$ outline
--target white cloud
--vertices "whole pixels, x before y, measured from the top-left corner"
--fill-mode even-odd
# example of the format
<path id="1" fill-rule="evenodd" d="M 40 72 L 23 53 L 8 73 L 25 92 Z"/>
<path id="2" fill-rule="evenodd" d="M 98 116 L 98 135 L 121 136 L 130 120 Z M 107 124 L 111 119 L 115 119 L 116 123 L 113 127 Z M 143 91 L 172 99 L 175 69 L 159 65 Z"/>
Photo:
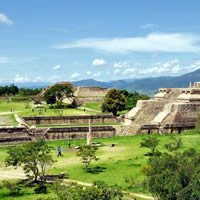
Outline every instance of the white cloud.
<path id="1" fill-rule="evenodd" d="M 13 81 L 10 82 L 37 82 L 42 81 L 42 78 L 38 76 L 39 77 L 32 78 L 34 77 L 28 77 L 30 76 L 17 74 L 16 73 L 15 78 Z"/>
<path id="2" fill-rule="evenodd" d="M 89 76 L 89 77 L 96 78 L 101 76 L 101 72 L 93 72 L 89 71 L 85 73 Z"/>
<path id="3" fill-rule="evenodd" d="M 150 24 L 145 24 L 141 26 L 141 28 L 145 29 L 154 28 L 152 27 L 157 27 L 157 25 L 149 23 Z"/>
<path id="4" fill-rule="evenodd" d="M 128 68 L 124 70 L 123 73 L 123 74 L 128 75 L 138 72 L 137 71 L 135 68 Z"/>
<path id="5" fill-rule="evenodd" d="M 30 80 L 30 78 L 25 75 L 25 76 L 18 74 L 16 74 L 14 81 L 15 82 L 29 82 Z"/>
<path id="6" fill-rule="evenodd" d="M 77 48 L 87 48 L 99 50 L 107 52 L 116 53 L 126 53 L 131 51 L 138 52 L 175 52 L 179 53 L 184 52 L 200 52 L 200 46 L 196 44 L 200 41 L 200 37 L 193 34 L 175 33 L 152 33 L 144 37 L 140 37 L 118 38 L 109 38 L 111 39 L 103 38 L 104 39 L 97 38 L 93 38 L 81 39 L 74 42 L 60 45 L 54 47 L 58 49 Z"/>
<path id="7" fill-rule="evenodd" d="M 6 57 L 0 57 L 0 62 L 1 64 L 10 63 L 11 62 L 10 58 Z"/>
<path id="8" fill-rule="evenodd" d="M 101 66 L 106 64 L 106 61 L 103 59 L 94 59 L 92 63 L 93 66 Z"/>
<path id="9" fill-rule="evenodd" d="M 80 75 L 80 74 L 76 72 L 77 73 L 73 73 L 71 77 L 74 79 L 78 78 Z"/>
<path id="10" fill-rule="evenodd" d="M 13 24 L 13 23 L 5 14 L 1 13 L 0 14 L 0 23 L 8 24 L 9 25 Z"/>
<path id="11" fill-rule="evenodd" d="M 60 65 L 56 65 L 52 67 L 53 70 L 57 70 L 61 69 L 61 66 Z"/>
<path id="12" fill-rule="evenodd" d="M 114 70 L 114 74 L 118 74 L 120 71 L 121 70 L 118 69 Z"/>
<path id="13" fill-rule="evenodd" d="M 129 67 L 131 65 L 127 62 L 117 62 L 119 63 L 115 63 L 114 62 L 113 67 L 118 68 L 125 67 Z"/>

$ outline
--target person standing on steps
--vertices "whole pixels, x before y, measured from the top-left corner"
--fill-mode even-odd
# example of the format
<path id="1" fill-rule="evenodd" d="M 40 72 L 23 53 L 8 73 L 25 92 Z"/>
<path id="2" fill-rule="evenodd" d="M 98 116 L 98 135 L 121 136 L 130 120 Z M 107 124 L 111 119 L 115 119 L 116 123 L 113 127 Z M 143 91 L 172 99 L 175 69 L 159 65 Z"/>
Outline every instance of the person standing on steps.
<path id="1" fill-rule="evenodd" d="M 58 152 L 57 157 L 59 157 L 60 156 L 61 158 L 61 148 L 62 147 L 58 146 L 57 151 Z"/>

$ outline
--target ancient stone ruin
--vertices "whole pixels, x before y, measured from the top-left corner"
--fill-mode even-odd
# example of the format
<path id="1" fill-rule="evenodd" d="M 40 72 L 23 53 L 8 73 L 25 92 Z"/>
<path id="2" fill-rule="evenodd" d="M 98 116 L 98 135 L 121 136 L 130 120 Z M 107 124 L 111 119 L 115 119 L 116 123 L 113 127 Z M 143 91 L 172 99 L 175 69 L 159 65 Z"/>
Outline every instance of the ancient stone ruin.
<path id="1" fill-rule="evenodd" d="M 145 134 L 158 133 L 164 134 L 167 133 L 180 133 L 185 130 L 188 130 L 194 128 L 196 123 L 198 114 L 200 111 L 200 82 L 195 82 L 193 86 L 191 82 L 189 88 L 161 88 L 157 94 L 155 94 L 154 98 L 150 100 L 141 100 L 137 102 L 137 106 L 134 108 L 125 116 L 124 131 L 128 132 L 128 134 L 138 134 L 147 133 Z"/>
<path id="2" fill-rule="evenodd" d="M 57 83 L 57 84 L 70 86 L 75 91 L 74 94 L 75 98 L 76 96 L 76 101 L 78 105 L 84 104 L 97 102 L 99 103 L 103 102 L 103 99 L 106 94 L 107 93 L 109 89 L 108 88 L 96 87 L 77 87 L 73 85 L 69 82 L 59 82 L 61 83 Z M 43 96 L 46 90 L 52 87 L 54 85 L 51 85 L 49 86 L 43 90 L 42 91 L 39 95 L 39 96 Z M 72 99 L 66 98 L 62 101 L 66 103 L 71 103 Z"/>

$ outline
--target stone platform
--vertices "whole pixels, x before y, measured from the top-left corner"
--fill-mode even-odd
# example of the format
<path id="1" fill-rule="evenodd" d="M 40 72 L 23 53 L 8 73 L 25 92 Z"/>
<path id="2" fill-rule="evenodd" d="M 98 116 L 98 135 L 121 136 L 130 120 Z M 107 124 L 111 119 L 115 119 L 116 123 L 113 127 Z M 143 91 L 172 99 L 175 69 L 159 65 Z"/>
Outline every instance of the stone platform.
<path id="1" fill-rule="evenodd" d="M 195 82 L 193 86 L 191 82 L 189 88 L 161 88 L 157 94 L 155 94 L 154 98 L 150 100 L 144 100 L 138 101 L 136 107 L 131 110 L 125 117 L 125 121 L 124 126 L 128 126 L 130 127 L 125 129 L 130 132 L 125 134 L 144 134 L 159 133 L 163 134 L 168 133 L 180 133 L 186 130 L 193 129 L 195 126 L 197 120 L 198 114 L 200 111 L 200 82 Z"/>

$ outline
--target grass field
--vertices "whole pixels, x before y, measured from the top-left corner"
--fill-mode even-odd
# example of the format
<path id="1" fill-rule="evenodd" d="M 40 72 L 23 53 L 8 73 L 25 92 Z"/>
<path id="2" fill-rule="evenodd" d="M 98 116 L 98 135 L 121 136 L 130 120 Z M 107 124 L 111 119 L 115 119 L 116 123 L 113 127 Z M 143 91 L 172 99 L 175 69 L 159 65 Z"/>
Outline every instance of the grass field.
<path id="1" fill-rule="evenodd" d="M 89 103 L 82 106 L 84 106 L 84 107 L 92 109 L 99 111 L 101 111 L 101 103 Z"/>
<path id="2" fill-rule="evenodd" d="M 99 111 L 101 111 L 101 103 L 90 103 L 83 105 L 84 107 Z M 118 111 L 117 115 L 118 113 L 118 115 L 125 114 L 129 112 L 129 110 L 125 110 L 121 111 Z"/>
<path id="3" fill-rule="evenodd" d="M 140 143 L 142 140 L 142 138 L 149 137 L 148 135 L 138 135 L 134 136 L 117 136 L 112 138 L 96 139 L 93 140 L 99 142 L 103 145 L 98 149 L 97 155 L 100 159 L 97 163 L 93 162 L 91 166 L 91 171 L 87 173 L 84 171 L 83 166 L 80 160 L 76 155 L 76 149 L 67 149 L 67 141 L 50 141 L 49 143 L 54 149 L 52 153 L 54 158 L 57 162 L 53 165 L 49 171 L 50 174 L 57 174 L 61 172 L 65 171 L 69 172 L 69 179 L 92 183 L 97 180 L 104 181 L 110 185 L 117 184 L 121 186 L 125 190 L 130 190 L 129 185 L 125 181 L 125 177 L 132 177 L 137 183 L 141 183 L 144 178 L 144 176 L 141 171 L 141 167 L 145 165 L 147 157 L 143 155 L 148 151 L 146 148 L 140 148 Z M 196 131 L 191 131 L 181 135 L 177 135 L 177 137 L 182 139 L 183 145 L 182 150 L 192 147 L 200 151 L 200 136 Z M 165 151 L 164 145 L 169 143 L 171 136 L 152 135 L 160 140 L 159 151 Z M 2 166 L 6 156 L 6 148 L 0 148 L 0 166 Z M 85 140 L 71 140 L 72 147 L 85 143 Z M 59 158 L 56 157 L 57 151 L 56 153 L 57 146 L 61 146 L 62 148 L 63 157 Z M 137 192 L 141 192 L 145 193 L 146 191 L 139 187 L 133 187 L 130 191 Z M 114 147 L 111 147 L 112 143 L 118 144 Z M 0 171 L 1 174 L 1 168 Z"/>
<path id="4" fill-rule="evenodd" d="M 59 112 L 55 109 L 49 109 L 49 106 L 44 104 L 42 107 L 41 112 L 36 108 L 34 108 L 34 112 L 32 112 L 32 107 L 33 109 L 34 105 L 31 101 L 28 105 L 28 108 L 26 102 L 13 102 L 7 103 L 7 101 L 5 100 L 0 100 L 0 115 L 6 115 L 4 114 L 14 115 L 14 113 L 17 113 L 23 116 L 59 116 Z M 78 115 L 95 115 L 96 113 L 97 112 L 88 111 L 84 111 L 80 109 L 73 109 L 69 108 L 67 109 L 63 109 L 63 113 L 62 114 L 63 116 Z M 46 113 L 45 111 L 46 109 Z"/>
<path id="5" fill-rule="evenodd" d="M 18 124 L 16 120 L 15 119 L 14 115 L 5 115 L 1 116 L 0 114 L 0 126 L 6 126 L 17 125 Z"/>

